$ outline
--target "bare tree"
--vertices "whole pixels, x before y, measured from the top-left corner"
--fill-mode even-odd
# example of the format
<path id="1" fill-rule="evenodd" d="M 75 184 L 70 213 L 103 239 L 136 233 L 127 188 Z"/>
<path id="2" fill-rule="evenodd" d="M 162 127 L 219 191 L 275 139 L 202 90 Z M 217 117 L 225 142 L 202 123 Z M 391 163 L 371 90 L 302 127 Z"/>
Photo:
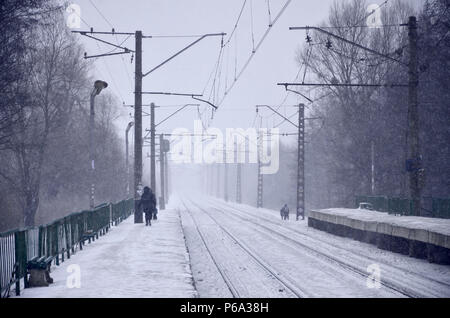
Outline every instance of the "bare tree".
<path id="1" fill-rule="evenodd" d="M 69 102 L 75 92 L 73 87 L 81 87 L 77 82 L 81 79 L 77 75 L 83 67 L 80 57 L 76 55 L 80 52 L 74 39 L 65 28 L 62 15 L 57 13 L 45 17 L 46 26 L 35 29 L 33 46 L 26 51 L 24 75 L 21 84 L 25 91 L 27 98 L 18 105 L 17 120 L 12 127 L 12 135 L 5 149 L 11 152 L 14 159 L 14 165 L 7 171 L 1 169 L 0 174 L 10 182 L 21 195 L 23 208 L 24 224 L 28 226 L 34 225 L 34 218 L 39 205 L 39 195 L 41 180 L 41 174 L 47 145 L 54 131 L 63 124 L 73 104 Z"/>
<path id="2" fill-rule="evenodd" d="M 325 119 L 326 123 L 318 138 L 310 148 L 320 160 L 310 160 L 310 162 L 322 162 L 326 165 L 328 182 L 333 185 L 332 196 L 336 205 L 349 205 L 353 202 L 355 193 L 370 194 L 372 185 L 372 164 L 375 164 L 381 173 L 389 171 L 385 160 L 380 166 L 382 150 L 388 138 L 394 139 L 405 134 L 397 129 L 405 129 L 404 125 L 384 125 L 386 118 L 396 113 L 395 119 L 399 118 L 399 105 L 387 105 L 383 89 L 371 87 L 329 87 L 315 90 L 315 97 L 328 96 L 313 104 L 314 112 Z M 360 49 L 355 46 L 317 32 L 311 31 L 309 35 L 312 40 L 306 48 L 298 53 L 298 61 L 305 66 L 313 81 L 326 84 L 392 84 L 397 80 L 391 77 L 393 68 L 401 73 L 392 61 Z M 367 5 L 365 1 L 335 1 L 330 10 L 328 21 L 320 25 L 339 36 L 397 59 L 403 59 L 403 50 L 407 33 L 399 24 L 405 22 L 413 10 L 405 1 L 395 1 L 389 6 L 382 9 L 382 22 L 385 27 L 373 29 L 366 27 Z M 397 172 L 393 177 L 399 179 L 401 169 L 397 166 L 393 169 Z M 372 159 L 372 146 L 375 150 L 375 163 Z M 397 139 L 393 144 L 397 147 L 402 141 Z M 380 127 L 387 128 L 382 135 Z M 401 188 L 397 179 L 395 187 Z M 394 162 L 402 162 L 397 157 Z M 399 80 L 404 82 L 402 76 Z"/>

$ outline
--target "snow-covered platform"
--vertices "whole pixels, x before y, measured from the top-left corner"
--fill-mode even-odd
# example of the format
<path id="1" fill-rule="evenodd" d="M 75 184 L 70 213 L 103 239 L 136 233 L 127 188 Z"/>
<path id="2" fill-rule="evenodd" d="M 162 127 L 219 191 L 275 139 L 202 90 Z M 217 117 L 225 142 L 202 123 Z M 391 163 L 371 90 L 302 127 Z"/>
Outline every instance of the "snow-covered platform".
<path id="1" fill-rule="evenodd" d="M 133 214 L 117 227 L 113 227 L 109 233 L 92 243 L 85 246 L 82 251 L 75 253 L 70 259 L 58 266 L 53 266 L 51 273 L 54 283 L 47 287 L 25 289 L 20 297 L 81 297 L 85 298 L 98 297 L 104 298 L 108 297 L 117 298 L 127 297 L 140 298 L 167 298 L 171 297 L 180 298 L 197 297 L 190 268 L 190 262 L 185 243 L 179 215 L 176 210 L 169 209 L 159 212 L 157 221 L 153 221 L 152 227 L 147 227 L 143 224 L 134 224 Z"/>
<path id="2" fill-rule="evenodd" d="M 377 245 L 379 248 L 419 258 L 427 259 L 431 262 L 442 264 L 450 264 L 450 219 L 441 219 L 421 217 L 389 215 L 385 213 L 360 209 L 327 209 L 325 210 L 313 210 L 309 212 L 308 225 L 314 228 L 340 236 L 353 238 L 353 239 Z"/>

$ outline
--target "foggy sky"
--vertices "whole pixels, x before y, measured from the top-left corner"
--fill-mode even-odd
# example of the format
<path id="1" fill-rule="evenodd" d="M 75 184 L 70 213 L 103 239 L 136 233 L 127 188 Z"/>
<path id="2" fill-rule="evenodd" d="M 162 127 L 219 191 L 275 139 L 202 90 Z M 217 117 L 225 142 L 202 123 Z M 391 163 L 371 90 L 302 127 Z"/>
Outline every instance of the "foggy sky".
<path id="1" fill-rule="evenodd" d="M 333 0 L 310 1 L 306 0 L 293 0 L 256 53 L 248 68 L 229 93 L 215 116 L 212 126 L 220 128 L 233 127 L 249 128 L 254 124 L 256 104 L 279 105 L 283 100 L 287 106 L 299 103 L 298 96 L 290 94 L 287 98 L 283 87 L 279 87 L 275 83 L 293 81 L 299 70 L 295 59 L 296 50 L 305 44 L 305 31 L 288 31 L 289 26 L 316 25 L 326 19 Z M 91 26 L 96 31 L 110 31 L 113 26 L 117 32 L 131 32 L 142 30 L 144 35 L 191 35 L 226 32 L 225 42 L 232 31 L 243 2 L 242 0 L 163 0 L 132 0 L 128 1 L 110 0 L 78 0 L 70 2 L 81 6 L 81 30 L 88 30 Z M 204 40 L 158 70 L 143 79 L 143 91 L 153 91 L 187 93 L 202 93 L 218 58 L 221 41 L 219 37 Z M 225 50 L 222 67 L 222 89 L 224 79 L 228 77 L 228 88 L 233 81 L 236 64 L 238 72 L 252 52 L 251 10 L 253 14 L 254 43 L 258 43 L 269 22 L 267 0 L 248 0 L 235 36 Z M 134 63 L 130 64 L 131 54 L 95 59 L 92 75 L 109 83 L 108 90 L 117 96 L 121 103 L 134 104 Z M 194 40 L 195 38 L 170 38 L 143 39 L 143 72 L 146 72 Z M 198 118 L 196 108 L 184 111 L 159 127 L 158 133 L 168 133 L 181 126 L 193 130 L 193 121 Z M 153 96 L 143 95 L 143 104 L 171 105 L 197 103 L 188 97 Z M 112 48 L 96 41 L 80 36 L 88 55 L 93 55 L 110 52 Z M 132 108 L 126 108 L 116 122 L 119 135 L 123 136 L 127 123 L 132 120 Z M 279 118 L 266 111 L 263 115 L 262 125 L 268 127 L 280 122 Z M 284 4 L 286 0 L 270 0 L 272 20 Z M 156 123 L 173 112 L 176 108 L 159 109 L 156 116 Z M 107 35 L 100 38 L 120 44 L 127 36 L 114 37 Z M 121 45 L 134 49 L 134 35 Z M 286 123 L 279 128 L 284 132 L 290 132 L 294 129 Z M 287 115 L 295 113 L 295 109 L 287 107 L 280 110 Z M 149 129 L 149 117 L 143 117 L 143 129 Z M 384 3 L 380 0 L 374 0 L 369 3 Z M 201 110 L 208 109 L 206 105 L 202 103 Z M 147 153 L 149 149 L 144 149 L 144 162 Z M 410 0 L 422 4 L 424 0 Z M 208 86 L 205 97 L 210 95 Z M 294 137 L 285 137 L 285 142 Z"/>

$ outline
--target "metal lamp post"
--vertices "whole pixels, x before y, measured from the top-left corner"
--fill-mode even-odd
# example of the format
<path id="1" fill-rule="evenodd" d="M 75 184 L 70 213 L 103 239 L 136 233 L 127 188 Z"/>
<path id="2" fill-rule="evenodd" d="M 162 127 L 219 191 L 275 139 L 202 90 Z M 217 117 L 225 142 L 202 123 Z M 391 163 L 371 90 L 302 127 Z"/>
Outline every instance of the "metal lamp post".
<path id="1" fill-rule="evenodd" d="M 95 158 L 94 149 L 95 145 L 94 136 L 94 128 L 95 120 L 94 122 L 95 113 L 94 109 L 95 101 L 95 97 L 100 94 L 103 89 L 107 88 L 108 84 L 103 81 L 97 80 L 94 84 L 94 88 L 90 96 L 90 112 L 89 135 L 89 152 L 91 164 L 91 172 L 90 177 L 91 177 L 90 200 L 90 208 L 93 209 L 95 205 L 94 203 L 95 193 Z"/>

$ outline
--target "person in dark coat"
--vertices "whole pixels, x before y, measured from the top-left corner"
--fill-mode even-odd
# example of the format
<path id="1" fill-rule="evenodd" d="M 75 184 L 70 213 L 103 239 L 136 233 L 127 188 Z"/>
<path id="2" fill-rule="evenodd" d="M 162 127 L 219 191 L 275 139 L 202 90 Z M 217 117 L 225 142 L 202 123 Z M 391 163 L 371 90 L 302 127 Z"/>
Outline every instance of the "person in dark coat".
<path id="1" fill-rule="evenodd" d="M 141 197 L 138 208 L 142 208 L 145 215 L 146 226 L 151 226 L 151 221 L 152 217 L 156 210 L 156 198 L 154 194 L 150 188 L 148 187 L 144 187 L 144 191 Z"/>
<path id="2" fill-rule="evenodd" d="M 280 211 L 281 219 L 284 220 L 289 220 L 289 209 L 287 205 L 288 204 L 285 204 Z"/>

